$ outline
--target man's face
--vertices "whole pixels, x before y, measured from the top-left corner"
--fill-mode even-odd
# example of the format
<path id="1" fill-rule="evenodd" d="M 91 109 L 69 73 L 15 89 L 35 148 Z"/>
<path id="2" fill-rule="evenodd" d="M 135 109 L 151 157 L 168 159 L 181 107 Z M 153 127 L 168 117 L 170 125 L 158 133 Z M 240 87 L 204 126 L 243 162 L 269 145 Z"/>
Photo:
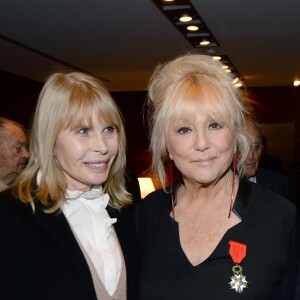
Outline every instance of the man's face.
<path id="1" fill-rule="evenodd" d="M 8 122 L 3 130 L 3 137 L 0 142 L 0 181 L 7 185 L 11 184 L 25 167 L 29 156 L 27 149 L 27 138 L 23 130 L 14 124 Z"/>
<path id="2" fill-rule="evenodd" d="M 248 139 L 250 147 L 249 152 L 249 153 L 245 162 L 245 166 L 244 175 L 248 178 L 255 176 L 257 172 L 259 166 L 259 162 L 262 152 L 262 143 L 260 139 L 259 133 L 255 126 L 252 122 L 247 121 L 246 123 L 246 127 L 248 134 Z"/>

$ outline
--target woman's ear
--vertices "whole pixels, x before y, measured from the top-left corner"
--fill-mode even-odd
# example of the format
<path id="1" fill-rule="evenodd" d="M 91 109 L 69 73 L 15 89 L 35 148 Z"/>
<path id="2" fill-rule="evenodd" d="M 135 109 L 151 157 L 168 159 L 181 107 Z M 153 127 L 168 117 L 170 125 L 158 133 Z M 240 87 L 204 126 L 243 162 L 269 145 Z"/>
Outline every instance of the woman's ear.
<path id="1" fill-rule="evenodd" d="M 169 150 L 167 148 L 167 152 L 168 154 L 170 159 L 173 160 L 173 157 Z"/>

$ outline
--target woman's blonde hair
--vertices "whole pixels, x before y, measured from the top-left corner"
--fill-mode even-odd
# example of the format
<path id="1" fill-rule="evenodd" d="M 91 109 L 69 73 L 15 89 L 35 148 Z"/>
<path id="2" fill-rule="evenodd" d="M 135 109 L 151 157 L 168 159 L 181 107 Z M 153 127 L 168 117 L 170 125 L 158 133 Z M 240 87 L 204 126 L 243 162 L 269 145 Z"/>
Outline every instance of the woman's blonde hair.
<path id="1" fill-rule="evenodd" d="M 34 207 L 35 200 L 40 202 L 47 212 L 53 212 L 60 208 L 65 198 L 66 182 L 64 174 L 54 159 L 53 152 L 58 135 L 60 131 L 69 127 L 74 128 L 83 124 L 92 124 L 92 115 L 96 112 L 101 120 L 109 122 L 116 127 L 118 133 L 119 147 L 118 154 L 113 163 L 109 174 L 107 180 L 103 185 L 104 191 L 110 195 L 110 200 L 109 205 L 114 208 L 119 209 L 131 203 L 131 198 L 129 193 L 125 189 L 124 177 L 126 162 L 126 140 L 121 113 L 108 92 L 100 81 L 92 76 L 81 72 L 72 72 L 68 73 L 55 73 L 47 79 L 40 94 L 34 116 L 33 123 L 30 135 L 30 157 L 28 165 L 20 175 L 13 186 L 14 194 L 20 198 L 23 202 L 28 202 Z M 39 170 L 41 174 L 41 178 L 38 186 L 36 183 L 36 177 Z"/>
<path id="2" fill-rule="evenodd" d="M 222 68 L 222 63 L 213 60 L 210 56 L 196 54 L 187 54 L 161 65 L 157 66 L 150 80 L 148 90 L 148 117 L 150 130 L 151 134 L 150 139 L 150 149 L 152 152 L 152 168 L 165 188 L 166 176 L 165 166 L 169 158 L 167 150 L 166 137 L 167 131 L 171 122 L 182 117 L 189 119 L 193 118 L 198 110 L 200 109 L 205 111 L 212 115 L 217 112 L 221 116 L 223 124 L 231 130 L 234 136 L 236 141 L 238 161 L 237 169 L 240 176 L 243 174 L 244 162 L 247 156 L 249 149 L 247 138 L 244 127 L 244 114 L 248 109 L 246 104 L 242 100 L 242 93 L 240 89 L 236 88 L 232 82 L 233 78 L 226 72 Z"/>

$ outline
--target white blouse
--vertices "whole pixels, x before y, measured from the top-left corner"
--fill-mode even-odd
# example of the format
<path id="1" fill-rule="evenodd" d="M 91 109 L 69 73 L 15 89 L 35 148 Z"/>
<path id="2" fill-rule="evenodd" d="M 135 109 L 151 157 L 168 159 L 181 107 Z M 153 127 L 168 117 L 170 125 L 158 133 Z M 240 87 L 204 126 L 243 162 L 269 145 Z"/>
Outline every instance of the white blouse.
<path id="1" fill-rule="evenodd" d="M 117 236 L 112 225 L 118 220 L 115 218 L 110 218 L 106 209 L 109 199 L 109 195 L 103 193 L 102 187 L 98 186 L 87 192 L 68 190 L 66 192 L 66 200 L 62 206 L 62 210 L 68 221 L 74 233 L 93 263 L 98 274 L 108 293 L 113 296 L 117 286 L 121 272 L 121 252 Z"/>

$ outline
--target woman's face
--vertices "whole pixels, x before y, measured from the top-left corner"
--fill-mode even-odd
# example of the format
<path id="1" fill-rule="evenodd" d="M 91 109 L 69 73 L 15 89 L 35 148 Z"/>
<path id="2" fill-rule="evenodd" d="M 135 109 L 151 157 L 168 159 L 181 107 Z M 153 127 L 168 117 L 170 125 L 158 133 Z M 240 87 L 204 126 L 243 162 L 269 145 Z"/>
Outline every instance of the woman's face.
<path id="1" fill-rule="evenodd" d="M 184 179 L 195 183 L 208 185 L 215 182 L 229 170 L 235 149 L 235 139 L 230 129 L 221 122 L 218 113 L 213 114 L 213 119 L 209 113 L 202 111 L 195 114 L 195 119 L 178 119 L 171 123 L 167 135 L 167 145 L 170 157 L 174 162 L 176 166 L 181 173 Z"/>
<path id="2" fill-rule="evenodd" d="M 84 124 L 77 129 L 72 131 L 68 128 L 59 133 L 54 150 L 55 157 L 66 178 L 67 188 L 71 190 L 90 190 L 93 185 L 103 184 L 107 179 L 111 166 L 118 153 L 119 144 L 118 139 L 118 134 L 114 126 L 101 120 L 94 113 L 92 120 L 92 127 Z"/>

